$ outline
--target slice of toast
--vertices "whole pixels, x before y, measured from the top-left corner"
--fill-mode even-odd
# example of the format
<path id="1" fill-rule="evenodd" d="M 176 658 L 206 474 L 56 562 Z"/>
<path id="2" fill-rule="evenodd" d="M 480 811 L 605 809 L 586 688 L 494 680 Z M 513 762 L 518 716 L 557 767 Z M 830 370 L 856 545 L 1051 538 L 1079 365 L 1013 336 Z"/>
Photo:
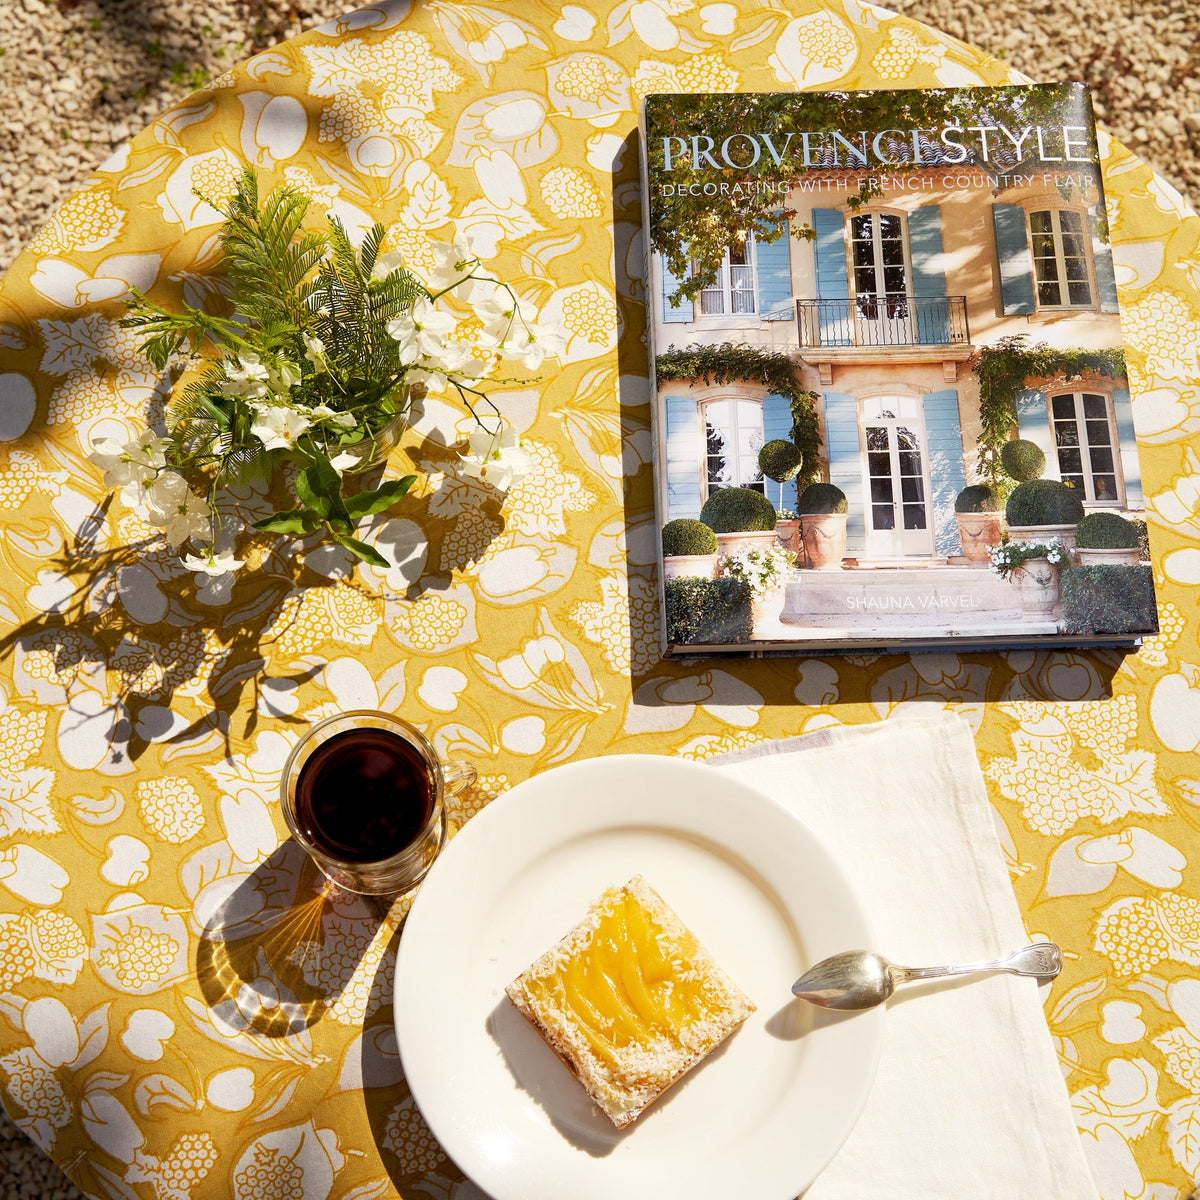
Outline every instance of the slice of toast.
<path id="1" fill-rule="evenodd" d="M 756 1008 L 658 894 L 638 875 L 623 887 L 608 888 L 590 908 L 582 921 L 505 988 L 507 995 L 618 1128 L 626 1125 L 740 1026 Z"/>

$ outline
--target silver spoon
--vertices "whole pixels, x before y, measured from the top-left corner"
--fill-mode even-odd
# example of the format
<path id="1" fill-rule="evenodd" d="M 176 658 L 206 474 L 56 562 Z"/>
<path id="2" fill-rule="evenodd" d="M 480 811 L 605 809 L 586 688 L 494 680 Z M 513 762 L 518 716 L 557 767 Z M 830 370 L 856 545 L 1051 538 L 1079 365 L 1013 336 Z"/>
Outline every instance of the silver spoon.
<path id="1" fill-rule="evenodd" d="M 846 952 L 825 959 L 813 966 L 792 985 L 793 995 L 822 1007 L 845 1010 L 867 1009 L 881 1004 L 891 996 L 897 986 L 915 981 L 985 972 L 1005 972 L 1048 979 L 1054 978 L 1063 969 L 1060 948 L 1052 942 L 1041 942 L 1021 948 L 1003 959 L 955 966 L 912 968 L 893 965 L 881 956 L 869 951 Z"/>

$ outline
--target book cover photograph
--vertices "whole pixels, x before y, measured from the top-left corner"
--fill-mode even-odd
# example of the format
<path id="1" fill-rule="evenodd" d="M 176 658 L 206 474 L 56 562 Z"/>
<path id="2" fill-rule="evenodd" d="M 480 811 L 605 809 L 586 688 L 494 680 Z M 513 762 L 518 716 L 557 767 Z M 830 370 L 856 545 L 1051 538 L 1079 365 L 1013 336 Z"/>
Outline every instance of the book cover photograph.
<path id="1" fill-rule="evenodd" d="M 1140 475 L 1091 102 L 1083 84 L 865 92 L 651 95 L 645 101 L 642 129 L 656 465 L 666 654 L 747 652 L 1134 644 L 1158 629 Z"/>

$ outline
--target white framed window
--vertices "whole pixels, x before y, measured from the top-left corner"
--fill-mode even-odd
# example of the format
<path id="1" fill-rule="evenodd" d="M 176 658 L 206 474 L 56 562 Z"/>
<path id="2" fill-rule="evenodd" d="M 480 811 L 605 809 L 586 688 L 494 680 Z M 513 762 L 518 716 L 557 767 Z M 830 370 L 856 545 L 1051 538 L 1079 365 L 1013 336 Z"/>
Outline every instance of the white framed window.
<path id="1" fill-rule="evenodd" d="M 735 236 L 726 252 L 716 282 L 700 291 L 698 316 L 751 315 L 757 312 L 757 292 L 754 263 L 754 240 L 742 233 Z"/>
<path id="2" fill-rule="evenodd" d="M 1076 209 L 1048 208 L 1028 211 L 1030 246 L 1034 267 L 1037 307 L 1088 308 L 1095 306 L 1095 290 L 1091 276 L 1088 223 L 1086 214 Z"/>
<path id="3" fill-rule="evenodd" d="M 737 398 L 722 398 L 709 401 L 702 406 L 701 414 L 704 425 L 705 449 L 702 500 L 718 489 L 726 487 L 747 487 L 765 493 L 764 480 L 758 465 L 758 456 L 764 442 L 763 421 L 763 407 L 761 401 Z"/>
<path id="4" fill-rule="evenodd" d="M 1047 399 L 1060 479 L 1078 489 L 1083 500 L 1088 504 L 1120 506 L 1122 499 L 1122 483 L 1119 467 L 1118 444 L 1110 397 L 1101 393 L 1082 391 L 1056 394 Z"/>
<path id="5" fill-rule="evenodd" d="M 910 266 L 906 223 L 900 213 L 870 212 L 852 215 L 849 226 L 852 286 L 860 319 L 873 321 L 882 317 L 895 318 L 907 316 L 910 290 Z"/>

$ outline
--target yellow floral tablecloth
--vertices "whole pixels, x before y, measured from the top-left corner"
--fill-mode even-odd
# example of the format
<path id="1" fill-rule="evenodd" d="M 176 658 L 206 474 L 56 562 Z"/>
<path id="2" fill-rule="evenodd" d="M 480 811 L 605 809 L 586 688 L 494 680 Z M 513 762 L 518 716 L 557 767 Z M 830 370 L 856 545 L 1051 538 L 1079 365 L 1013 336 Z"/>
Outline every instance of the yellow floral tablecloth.
<path id="1" fill-rule="evenodd" d="M 405 901 L 385 913 L 316 903 L 274 801 L 278 772 L 300 727 L 341 707 L 393 708 L 424 728 L 443 754 L 474 759 L 481 782 L 455 802 L 457 822 L 529 774 L 580 756 L 643 751 L 699 757 L 826 724 L 883 720 L 905 704 L 950 706 L 970 717 L 1028 928 L 1062 943 L 1069 961 L 1046 1006 L 1087 1148 L 1104 1198 L 1186 1195 L 1200 1170 L 1200 657 L 1195 588 L 1200 579 L 1200 220 L 1130 152 L 1103 138 L 1104 162 L 1161 604 L 1162 632 L 1134 655 L 1024 652 L 659 663 L 636 145 L 636 106 L 650 91 L 959 85 L 1016 81 L 1007 66 L 911 21 L 851 0 L 658 0 L 507 6 L 436 1 L 368 8 L 258 56 L 173 109 L 104 165 L 20 256 L 0 287 L 0 610 L 8 630 L 0 686 L 0 1077 L 15 1120 L 91 1194 L 116 1198 L 467 1197 L 474 1194 L 428 1133 L 403 1082 L 391 1029 L 391 966 Z M 335 552 L 286 561 L 257 546 L 257 571 L 231 593 L 192 576 L 136 516 L 105 501 L 99 473 L 84 460 L 93 436 L 130 431 L 160 410 L 164 389 L 115 320 L 129 284 L 198 302 L 212 286 L 216 216 L 192 191 L 222 193 L 247 161 L 270 183 L 294 182 L 353 227 L 377 216 L 395 227 L 392 242 L 421 264 L 428 240 L 468 230 L 548 318 L 560 317 L 570 334 L 562 368 L 499 397 L 541 468 L 500 502 L 449 472 L 465 414 L 432 400 L 404 450 L 422 479 L 417 493 L 368 535 L 398 566 L 351 571 Z M 242 515 L 257 517 L 265 501 L 247 492 Z"/>

